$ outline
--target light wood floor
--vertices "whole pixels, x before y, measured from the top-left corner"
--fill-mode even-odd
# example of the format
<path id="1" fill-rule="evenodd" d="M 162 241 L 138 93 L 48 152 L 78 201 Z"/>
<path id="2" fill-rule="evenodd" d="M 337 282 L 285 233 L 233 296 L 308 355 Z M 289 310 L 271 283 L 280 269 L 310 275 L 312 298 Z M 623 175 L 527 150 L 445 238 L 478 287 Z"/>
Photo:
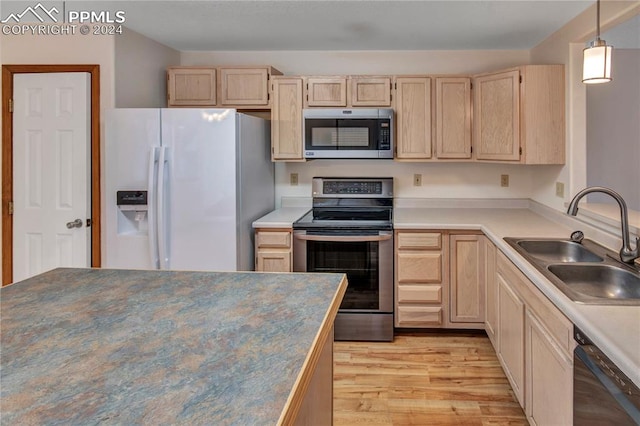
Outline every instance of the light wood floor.
<path id="1" fill-rule="evenodd" d="M 412 334 L 396 335 L 394 343 L 362 342 L 334 342 L 334 426 L 383 425 L 526 425 L 527 421 L 522 410 L 518 404 L 488 338 L 483 334 L 459 333 Z"/>

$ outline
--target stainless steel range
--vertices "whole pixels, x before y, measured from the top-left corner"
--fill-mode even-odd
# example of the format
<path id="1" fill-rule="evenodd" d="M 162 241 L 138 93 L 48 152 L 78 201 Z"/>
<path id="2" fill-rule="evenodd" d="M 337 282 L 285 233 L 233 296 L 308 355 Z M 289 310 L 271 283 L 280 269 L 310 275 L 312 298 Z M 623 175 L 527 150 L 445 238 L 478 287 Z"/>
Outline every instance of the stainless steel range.
<path id="1" fill-rule="evenodd" d="M 347 273 L 348 286 L 335 322 L 335 340 L 393 341 L 393 178 L 314 178 L 312 182 L 313 209 L 293 224 L 294 231 L 293 252 L 294 272 L 330 272 Z"/>

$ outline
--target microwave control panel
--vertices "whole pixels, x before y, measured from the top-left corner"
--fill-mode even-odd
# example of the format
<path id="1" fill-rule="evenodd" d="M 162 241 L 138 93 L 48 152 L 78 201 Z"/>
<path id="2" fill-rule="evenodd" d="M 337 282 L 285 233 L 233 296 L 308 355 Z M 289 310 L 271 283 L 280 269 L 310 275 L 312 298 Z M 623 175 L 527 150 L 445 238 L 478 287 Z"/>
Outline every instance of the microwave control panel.
<path id="1" fill-rule="evenodd" d="M 390 123 L 387 119 L 380 122 L 379 131 L 379 145 L 378 149 L 383 150 L 391 150 L 391 134 Z"/>

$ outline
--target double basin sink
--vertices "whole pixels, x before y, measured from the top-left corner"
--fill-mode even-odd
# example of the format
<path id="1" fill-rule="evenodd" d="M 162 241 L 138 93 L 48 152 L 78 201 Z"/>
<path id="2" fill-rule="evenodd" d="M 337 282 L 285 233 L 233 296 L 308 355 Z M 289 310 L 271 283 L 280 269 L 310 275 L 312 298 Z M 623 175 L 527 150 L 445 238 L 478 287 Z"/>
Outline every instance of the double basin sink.
<path id="1" fill-rule="evenodd" d="M 618 262 L 616 253 L 590 240 L 586 239 L 580 243 L 565 239 L 519 238 L 507 237 L 503 239 L 527 260 L 567 296 L 575 302 L 588 304 L 625 305 L 640 305 L 640 268 Z"/>

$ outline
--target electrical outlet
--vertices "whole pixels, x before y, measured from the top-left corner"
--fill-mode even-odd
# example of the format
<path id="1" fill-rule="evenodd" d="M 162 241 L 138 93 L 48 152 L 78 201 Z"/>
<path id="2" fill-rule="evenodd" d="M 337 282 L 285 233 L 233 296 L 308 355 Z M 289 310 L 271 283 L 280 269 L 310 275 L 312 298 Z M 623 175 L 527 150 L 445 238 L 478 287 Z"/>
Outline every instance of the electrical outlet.
<path id="1" fill-rule="evenodd" d="M 297 186 L 298 184 L 298 173 L 290 173 L 290 185 L 293 186 Z"/>
<path id="2" fill-rule="evenodd" d="M 413 177 L 413 182 L 414 186 L 422 186 L 422 174 L 414 174 Z"/>
<path id="3" fill-rule="evenodd" d="M 562 182 L 556 182 L 556 196 L 562 198 L 564 198 L 564 183 Z"/>
<path id="4" fill-rule="evenodd" d="M 501 177 L 500 184 L 501 182 L 501 187 L 509 187 L 509 175 L 507 174 L 502 174 Z"/>

